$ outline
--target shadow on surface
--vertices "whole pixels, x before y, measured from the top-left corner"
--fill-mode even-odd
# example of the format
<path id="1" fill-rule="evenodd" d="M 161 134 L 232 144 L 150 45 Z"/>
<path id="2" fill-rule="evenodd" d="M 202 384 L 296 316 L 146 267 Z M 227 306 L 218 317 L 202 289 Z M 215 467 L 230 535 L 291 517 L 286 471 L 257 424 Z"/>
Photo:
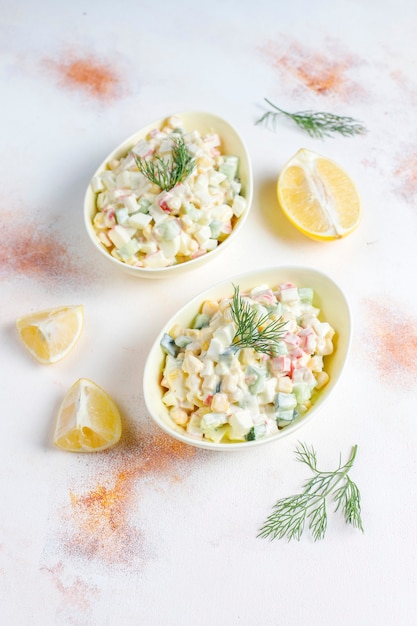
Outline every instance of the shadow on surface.
<path id="1" fill-rule="evenodd" d="M 276 193 L 276 179 L 268 178 L 260 181 L 257 192 L 258 203 L 260 208 L 260 213 L 269 231 L 281 239 L 289 241 L 300 241 L 300 235 L 284 215 L 279 205 Z"/>

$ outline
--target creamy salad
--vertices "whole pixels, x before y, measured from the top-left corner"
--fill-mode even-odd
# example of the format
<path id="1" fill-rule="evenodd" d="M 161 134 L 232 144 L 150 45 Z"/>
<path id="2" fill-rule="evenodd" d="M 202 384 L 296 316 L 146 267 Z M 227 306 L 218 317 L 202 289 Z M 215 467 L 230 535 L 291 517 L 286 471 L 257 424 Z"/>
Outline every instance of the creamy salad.
<path id="1" fill-rule="evenodd" d="M 335 331 L 328 322 L 319 319 L 320 310 L 313 305 L 314 291 L 308 287 L 298 287 L 290 282 L 272 288 L 263 284 L 240 296 L 246 310 L 256 312 L 255 320 L 262 320 L 263 327 L 278 320 L 283 324 L 280 335 L 267 354 L 252 347 L 237 347 L 237 324 L 232 310 L 233 298 L 227 298 L 217 301 L 205 301 L 189 328 L 175 325 L 162 339 L 161 345 L 166 355 L 161 382 L 164 393 L 162 400 L 168 409 L 171 419 L 192 437 L 227 443 L 255 440 L 273 435 L 307 413 L 319 391 L 330 380 L 325 368 L 325 357 L 333 352 Z"/>
<path id="2" fill-rule="evenodd" d="M 146 139 L 141 139 L 123 158 L 107 163 L 106 169 L 93 178 L 91 185 L 96 197 L 96 212 L 93 223 L 98 240 L 116 259 L 132 266 L 148 268 L 160 268 L 184 262 L 205 254 L 217 247 L 231 233 L 236 221 L 247 209 L 247 202 L 241 191 L 238 156 L 222 154 L 221 137 L 216 133 L 203 135 L 196 130 L 189 132 L 184 129 L 180 116 L 171 116 L 162 128 L 153 130 Z M 185 146 L 195 163 L 192 173 L 184 180 L 169 190 L 164 190 L 140 171 L 137 165 L 137 158 L 147 160 L 160 159 L 168 164 L 172 156 L 173 139 L 182 137 Z"/>

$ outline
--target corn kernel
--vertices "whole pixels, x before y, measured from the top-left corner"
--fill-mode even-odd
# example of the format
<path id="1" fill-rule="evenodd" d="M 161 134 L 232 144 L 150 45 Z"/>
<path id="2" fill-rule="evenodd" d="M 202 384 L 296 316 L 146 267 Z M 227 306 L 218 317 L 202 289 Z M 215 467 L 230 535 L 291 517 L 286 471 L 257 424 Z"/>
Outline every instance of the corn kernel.
<path id="1" fill-rule="evenodd" d="M 213 412 L 218 413 L 226 413 L 229 409 L 229 403 L 227 395 L 223 393 L 216 393 L 213 397 L 211 404 L 211 408 Z"/>
<path id="2" fill-rule="evenodd" d="M 329 376 L 327 372 L 323 371 L 315 373 L 315 377 L 317 381 L 316 389 L 320 389 L 324 386 L 326 385 L 329 380 Z"/>
<path id="3" fill-rule="evenodd" d="M 202 308 L 202 312 L 203 314 L 211 316 L 215 314 L 219 309 L 219 302 L 215 301 L 208 300 L 203 303 Z"/>
<path id="4" fill-rule="evenodd" d="M 176 407 L 171 410 L 170 415 L 173 420 L 177 425 L 184 426 L 186 425 L 189 419 L 189 417 L 185 410 Z"/>

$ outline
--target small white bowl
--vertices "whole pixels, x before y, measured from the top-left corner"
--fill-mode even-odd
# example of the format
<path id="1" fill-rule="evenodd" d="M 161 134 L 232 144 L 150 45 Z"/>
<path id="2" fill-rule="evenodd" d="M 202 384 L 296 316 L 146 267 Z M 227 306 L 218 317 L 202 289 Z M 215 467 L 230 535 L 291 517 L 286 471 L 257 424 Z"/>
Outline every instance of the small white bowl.
<path id="1" fill-rule="evenodd" d="M 334 389 L 342 373 L 349 352 L 351 340 L 351 316 L 348 303 L 342 291 L 331 278 L 317 270 L 304 267 L 284 266 L 254 271 L 229 278 L 213 286 L 201 293 L 178 311 L 163 327 L 152 346 L 145 365 L 143 380 L 143 389 L 146 406 L 152 418 L 166 433 L 179 440 L 190 445 L 210 450 L 225 451 L 234 451 L 276 441 L 292 433 L 313 418 L 322 407 Z M 325 369 L 330 377 L 329 382 L 319 393 L 313 405 L 305 415 L 298 419 L 275 435 L 249 442 L 219 443 L 191 437 L 170 418 L 167 408 L 162 401 L 164 391 L 160 384 L 165 358 L 165 354 L 160 345 L 162 337 L 176 324 L 188 326 L 199 311 L 202 303 L 207 299 L 216 300 L 233 295 L 233 284 L 239 286 L 242 292 L 264 284 L 273 287 L 286 282 L 292 282 L 299 287 L 311 287 L 314 291 L 313 304 L 320 309 L 319 319 L 329 322 L 336 332 L 333 342 L 334 348 L 333 354 L 325 357 Z"/>
<path id="2" fill-rule="evenodd" d="M 188 112 L 176 114 L 182 118 L 184 128 L 188 131 L 196 130 L 203 134 L 218 132 L 222 142 L 222 153 L 239 156 L 239 176 L 242 186 L 241 193 L 247 201 L 247 206 L 243 214 L 238 218 L 230 235 L 213 250 L 203 255 L 182 263 L 162 268 L 147 268 L 133 267 L 113 257 L 100 242 L 97 237 L 92 221 L 96 213 L 96 194 L 89 183 L 84 200 L 84 220 L 88 235 L 94 246 L 108 261 L 131 275 L 143 278 L 164 278 L 183 273 L 200 266 L 208 262 L 223 251 L 237 236 L 247 218 L 252 203 L 253 189 L 252 168 L 248 151 L 242 139 L 236 130 L 225 120 L 213 114 L 201 112 Z M 168 118 L 164 118 L 148 125 L 132 135 L 110 153 L 97 169 L 92 178 L 105 170 L 108 162 L 125 156 L 141 138 L 145 138 L 151 130 L 160 128 Z"/>

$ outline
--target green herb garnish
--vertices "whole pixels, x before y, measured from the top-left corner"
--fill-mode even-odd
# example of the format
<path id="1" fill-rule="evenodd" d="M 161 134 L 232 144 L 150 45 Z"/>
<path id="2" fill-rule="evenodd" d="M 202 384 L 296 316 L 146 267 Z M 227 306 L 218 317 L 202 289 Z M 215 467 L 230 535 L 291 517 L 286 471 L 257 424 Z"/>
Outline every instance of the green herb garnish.
<path id="1" fill-rule="evenodd" d="M 265 98 L 265 101 L 275 110 L 266 112 L 256 123 L 258 125 L 271 123 L 275 130 L 277 118 L 282 115 L 290 118 L 301 128 L 311 136 L 317 138 L 321 138 L 335 134 L 340 134 L 344 136 L 351 136 L 365 133 L 366 129 L 361 123 L 353 118 L 345 116 L 341 116 L 330 113 L 324 112 L 302 111 L 294 113 L 290 113 L 278 107 Z"/>
<path id="2" fill-rule="evenodd" d="M 271 320 L 269 313 L 260 316 L 258 310 L 240 296 L 239 290 L 239 286 L 233 285 L 234 291 L 231 307 L 232 318 L 236 325 L 237 329 L 232 342 L 232 348 L 236 350 L 243 348 L 251 348 L 256 351 L 272 355 L 275 351 L 276 346 L 281 337 L 285 334 L 283 329 L 287 322 L 282 322 L 280 317 L 278 320 Z"/>
<path id="3" fill-rule="evenodd" d="M 133 153 L 138 168 L 141 173 L 153 183 L 159 186 L 162 190 L 169 191 L 178 184 L 182 182 L 192 173 L 195 168 L 195 159 L 188 149 L 182 137 L 175 134 L 169 136 L 173 143 L 170 158 L 165 160 L 156 154 L 149 158 L 143 158 Z"/>
<path id="4" fill-rule="evenodd" d="M 360 492 L 357 486 L 350 478 L 348 474 L 353 465 L 357 449 L 357 444 L 353 447 L 351 455 L 346 464 L 342 466 L 340 460 L 338 469 L 332 472 L 322 472 L 317 469 L 316 453 L 311 446 L 310 450 L 305 444 L 300 444 L 300 448 L 296 448 L 296 458 L 310 467 L 316 476 L 306 482 L 305 487 L 302 493 L 279 500 L 274 507 L 274 511 L 267 519 L 260 531 L 258 537 L 274 539 L 280 539 L 285 537 L 289 540 L 294 539 L 299 540 L 307 522 L 315 541 L 324 538 L 327 526 L 326 497 L 331 496 L 336 505 L 335 511 L 341 508 L 346 522 L 363 531 L 361 516 Z"/>
<path id="5" fill-rule="evenodd" d="M 252 427 L 245 436 L 245 440 L 248 441 L 252 441 L 256 440 L 255 428 L 253 427 Z"/>

